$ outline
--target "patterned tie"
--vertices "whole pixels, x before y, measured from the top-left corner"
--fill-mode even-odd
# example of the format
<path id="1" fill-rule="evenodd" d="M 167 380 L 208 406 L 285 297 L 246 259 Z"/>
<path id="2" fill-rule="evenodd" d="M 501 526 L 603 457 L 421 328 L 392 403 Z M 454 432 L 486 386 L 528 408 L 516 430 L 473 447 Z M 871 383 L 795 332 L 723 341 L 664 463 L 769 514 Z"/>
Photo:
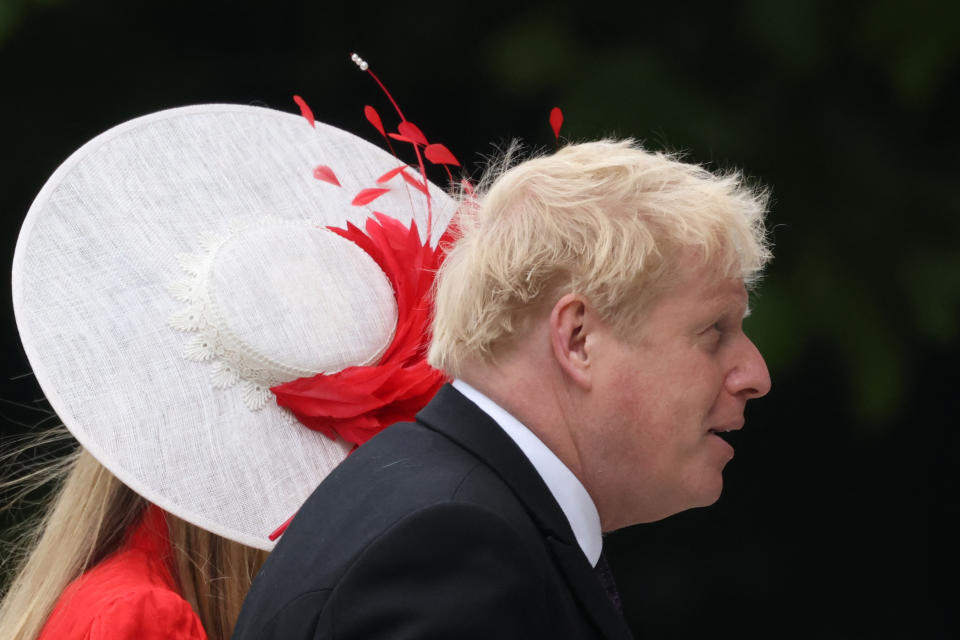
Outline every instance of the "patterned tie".
<path id="1" fill-rule="evenodd" d="M 600 582 L 614 606 L 621 615 L 623 614 L 622 604 L 620 596 L 616 586 L 614 578 L 605 555 L 602 551 L 594 570 Z"/>

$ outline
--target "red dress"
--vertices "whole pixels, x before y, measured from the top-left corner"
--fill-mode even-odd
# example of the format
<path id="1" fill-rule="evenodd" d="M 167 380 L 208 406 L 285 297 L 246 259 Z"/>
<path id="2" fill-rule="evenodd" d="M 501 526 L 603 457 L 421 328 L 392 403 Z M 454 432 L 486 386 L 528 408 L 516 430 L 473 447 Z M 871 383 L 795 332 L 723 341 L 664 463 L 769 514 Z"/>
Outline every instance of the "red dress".
<path id="1" fill-rule="evenodd" d="M 150 504 L 141 521 L 133 530 L 124 545 L 71 583 L 63 592 L 37 640 L 161 640 L 206 640 L 206 635 L 198 617 L 191 607 L 179 594 L 168 566 L 170 547 L 163 510 Z"/>

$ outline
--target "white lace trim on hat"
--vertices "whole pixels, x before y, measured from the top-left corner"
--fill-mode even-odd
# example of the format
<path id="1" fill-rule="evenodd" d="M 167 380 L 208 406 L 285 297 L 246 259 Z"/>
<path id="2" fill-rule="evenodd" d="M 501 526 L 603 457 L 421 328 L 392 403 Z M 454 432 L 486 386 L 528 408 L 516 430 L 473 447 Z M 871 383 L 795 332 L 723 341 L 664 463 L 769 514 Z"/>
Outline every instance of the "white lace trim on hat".
<path id="1" fill-rule="evenodd" d="M 392 289 L 380 268 L 360 247 L 326 230 L 302 221 L 263 219 L 238 227 L 220 237 L 205 237 L 199 241 L 200 252 L 176 256 L 187 277 L 167 287 L 172 296 L 188 305 L 169 316 L 168 324 L 177 331 L 193 334 L 184 346 L 183 357 L 193 362 L 210 363 L 210 384 L 218 390 L 240 385 L 243 403 L 251 410 L 260 410 L 271 399 L 270 387 L 299 378 L 337 371 L 349 366 L 364 366 L 377 360 L 392 338 L 397 315 Z M 272 335 L 279 335 L 287 344 L 277 344 Z"/>

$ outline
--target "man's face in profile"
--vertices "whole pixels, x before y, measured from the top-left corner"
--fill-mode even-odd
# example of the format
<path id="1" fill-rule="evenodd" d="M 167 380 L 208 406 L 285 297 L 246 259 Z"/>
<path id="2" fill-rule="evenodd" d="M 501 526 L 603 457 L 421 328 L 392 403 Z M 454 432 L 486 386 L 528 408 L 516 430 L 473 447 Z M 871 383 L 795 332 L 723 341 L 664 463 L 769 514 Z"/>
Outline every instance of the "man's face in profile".
<path id="1" fill-rule="evenodd" d="M 746 401 L 767 394 L 771 384 L 766 364 L 755 346 L 742 330 L 748 299 L 742 279 L 717 276 L 712 268 L 700 268 L 686 272 L 677 285 L 654 302 L 640 328 L 621 338 L 605 323 L 593 339 L 597 382 L 590 396 L 597 422 L 588 428 L 592 451 L 587 465 L 590 487 L 601 494 L 603 530 L 657 520 L 689 508 L 713 504 L 722 491 L 722 470 L 735 451 L 719 434 L 742 428 Z"/>

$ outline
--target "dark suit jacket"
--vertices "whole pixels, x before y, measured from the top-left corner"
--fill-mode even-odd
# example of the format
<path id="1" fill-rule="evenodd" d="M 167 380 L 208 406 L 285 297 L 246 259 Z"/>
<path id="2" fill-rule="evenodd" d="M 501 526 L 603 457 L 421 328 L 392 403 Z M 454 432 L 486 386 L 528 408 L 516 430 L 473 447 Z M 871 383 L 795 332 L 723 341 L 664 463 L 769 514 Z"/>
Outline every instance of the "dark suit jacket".
<path id="1" fill-rule="evenodd" d="M 529 460 L 492 419 L 448 384 L 418 416 L 416 423 L 394 424 L 353 453 L 318 488 L 299 511 L 252 585 L 237 624 L 233 640 L 323 638 L 352 639 L 475 638 L 484 640 L 550 638 L 630 638 L 630 634 L 576 542 L 565 516 Z"/>

